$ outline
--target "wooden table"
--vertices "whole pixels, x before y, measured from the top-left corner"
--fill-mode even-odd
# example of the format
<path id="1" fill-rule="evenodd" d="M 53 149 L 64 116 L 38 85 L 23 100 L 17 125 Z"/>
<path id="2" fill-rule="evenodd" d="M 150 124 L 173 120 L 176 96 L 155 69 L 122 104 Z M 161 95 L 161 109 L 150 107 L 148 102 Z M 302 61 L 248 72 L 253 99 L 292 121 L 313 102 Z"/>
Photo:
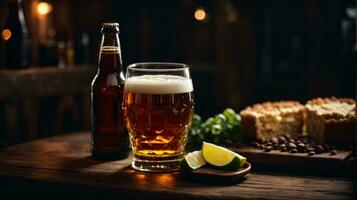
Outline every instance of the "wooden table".
<path id="1" fill-rule="evenodd" d="M 351 180 L 339 178 L 313 177 L 307 177 L 284 174 L 251 172 L 239 183 L 224 185 L 215 183 L 193 182 L 183 178 L 179 173 L 153 174 L 137 172 L 130 168 L 130 158 L 119 161 L 97 161 L 90 159 L 89 148 L 90 133 L 76 133 L 40 140 L 36 140 L 4 149 L 0 153 L 0 199 L 8 199 L 22 198 L 67 199 L 72 198 L 107 199 L 105 198 L 128 199 L 183 199 L 187 200 L 198 199 L 354 199 Z"/>

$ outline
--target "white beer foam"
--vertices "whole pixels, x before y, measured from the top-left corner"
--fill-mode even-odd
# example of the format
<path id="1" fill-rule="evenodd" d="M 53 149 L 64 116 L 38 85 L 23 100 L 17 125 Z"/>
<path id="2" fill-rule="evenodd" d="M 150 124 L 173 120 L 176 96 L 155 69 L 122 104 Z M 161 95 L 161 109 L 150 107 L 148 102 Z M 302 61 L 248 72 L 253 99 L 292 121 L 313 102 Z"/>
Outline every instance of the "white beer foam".
<path id="1" fill-rule="evenodd" d="M 192 80 L 187 78 L 171 75 L 143 75 L 141 76 L 137 76 L 128 78 L 125 83 L 125 87 L 124 89 L 126 92 L 146 94 L 167 94 L 188 93 L 193 91 Z"/>

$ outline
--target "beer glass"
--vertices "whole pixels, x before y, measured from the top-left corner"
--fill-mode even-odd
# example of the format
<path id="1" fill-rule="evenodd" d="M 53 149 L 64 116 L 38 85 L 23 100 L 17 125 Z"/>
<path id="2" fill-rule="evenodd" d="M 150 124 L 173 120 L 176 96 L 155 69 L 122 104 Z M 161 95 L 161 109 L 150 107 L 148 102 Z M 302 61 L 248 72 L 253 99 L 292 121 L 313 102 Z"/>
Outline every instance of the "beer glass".
<path id="1" fill-rule="evenodd" d="M 192 116 L 194 111 L 193 87 L 188 65 L 177 63 L 161 63 L 138 63 L 129 65 L 127 69 L 126 78 L 124 89 L 124 116 L 126 125 L 129 132 L 131 145 L 134 158 L 133 157 L 132 167 L 137 170 L 149 172 L 157 172 L 174 171 L 179 169 L 179 165 L 183 155 L 187 139 L 187 135 L 191 125 Z"/>

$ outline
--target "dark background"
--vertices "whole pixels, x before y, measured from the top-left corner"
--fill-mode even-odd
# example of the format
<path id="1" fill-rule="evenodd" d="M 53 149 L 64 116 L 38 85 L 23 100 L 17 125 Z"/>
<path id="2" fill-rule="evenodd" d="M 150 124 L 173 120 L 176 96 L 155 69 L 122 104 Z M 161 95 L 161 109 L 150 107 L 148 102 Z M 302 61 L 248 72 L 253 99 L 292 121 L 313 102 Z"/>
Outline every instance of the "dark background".
<path id="1" fill-rule="evenodd" d="M 312 98 L 333 96 L 354 98 L 356 90 L 356 0 L 269 0 L 265 1 L 251 0 L 177 0 L 171 1 L 117 0 L 52 0 L 47 2 L 51 4 L 54 10 L 46 16 L 46 28 L 56 31 L 53 37 L 55 43 L 73 41 L 75 54 L 81 55 L 80 40 L 82 33 L 89 35 L 89 59 L 85 64 L 96 69 L 97 56 L 99 47 L 101 22 L 116 21 L 120 23 L 120 36 L 124 68 L 130 63 L 148 61 L 159 61 L 182 62 L 190 65 L 194 85 L 196 101 L 196 112 L 204 117 L 216 114 L 229 106 L 238 111 L 250 104 L 270 100 L 297 100 L 303 103 Z M 27 23 L 31 34 L 31 67 L 57 67 L 56 64 L 49 66 L 43 62 L 46 58 L 40 48 L 49 39 L 39 33 L 39 21 L 36 11 L 37 0 L 24 0 L 24 9 Z M 61 96 L 53 97 L 37 97 L 34 101 L 41 105 L 36 112 L 38 137 L 43 137 L 53 134 L 52 116 L 56 111 L 56 106 L 64 100 Z M 2 146 L 26 140 L 22 134 L 27 131 L 26 121 L 19 116 L 19 128 L 16 132 L 20 139 L 9 141 L 6 135 L 10 134 L 6 127 L 8 119 L 3 108 L 7 100 L 1 100 L 0 105 L 0 134 L 2 134 Z M 87 129 L 80 119 L 84 117 L 83 110 L 79 110 L 79 118 L 75 115 L 71 106 L 65 112 L 59 133 Z M 0 2 L 0 28 L 5 23 L 7 12 L 7 0 Z M 195 19 L 194 14 L 197 9 L 204 9 L 207 17 L 201 21 Z M 79 106 L 83 105 L 83 97 L 76 95 L 70 96 Z M 77 58 L 75 64 L 82 64 Z M 11 100 L 19 103 L 22 99 Z"/>

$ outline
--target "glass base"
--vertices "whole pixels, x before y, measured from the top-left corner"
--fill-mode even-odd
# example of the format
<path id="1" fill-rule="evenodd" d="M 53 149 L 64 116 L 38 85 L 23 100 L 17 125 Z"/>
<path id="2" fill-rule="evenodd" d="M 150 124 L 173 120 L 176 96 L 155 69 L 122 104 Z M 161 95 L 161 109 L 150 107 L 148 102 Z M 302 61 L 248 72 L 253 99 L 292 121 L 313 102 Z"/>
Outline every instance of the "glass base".
<path id="1" fill-rule="evenodd" d="M 180 168 L 180 163 L 182 159 L 181 157 L 177 157 L 171 158 L 152 159 L 140 158 L 134 157 L 132 163 L 132 167 L 136 170 L 146 172 L 151 172 L 155 173 L 166 172 L 178 171 Z"/>

